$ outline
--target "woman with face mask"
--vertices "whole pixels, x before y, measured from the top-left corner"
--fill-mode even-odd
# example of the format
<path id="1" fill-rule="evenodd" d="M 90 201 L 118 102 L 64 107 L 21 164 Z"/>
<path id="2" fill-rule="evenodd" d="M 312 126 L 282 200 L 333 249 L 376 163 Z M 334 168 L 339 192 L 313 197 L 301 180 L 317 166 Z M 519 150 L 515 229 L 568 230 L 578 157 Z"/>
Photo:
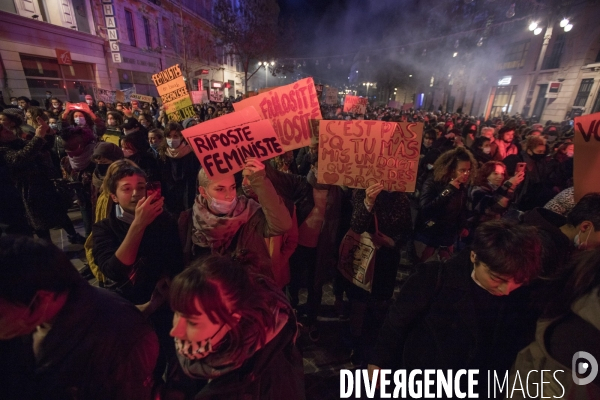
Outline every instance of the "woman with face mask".
<path id="1" fill-rule="evenodd" d="M 205 395 L 215 400 L 238 398 L 253 400 L 305 400 L 302 357 L 295 344 L 297 325 L 295 315 L 282 291 L 276 287 L 270 279 L 252 272 L 256 269 L 251 263 L 220 256 L 212 256 L 204 260 L 197 261 L 176 277 L 171 284 L 171 306 L 175 313 L 171 335 L 175 341 L 175 347 L 180 364 L 188 376 L 209 381 L 196 396 L 200 398 Z M 195 393 L 189 393 L 193 398 Z"/>
<path id="2" fill-rule="evenodd" d="M 247 158 L 243 173 L 258 198 L 258 202 L 243 196 L 238 196 L 236 182 L 233 175 L 209 178 L 203 168 L 198 174 L 199 193 L 192 208 L 180 217 L 180 222 L 188 234 L 185 247 L 185 259 L 193 259 L 212 254 L 244 255 L 249 253 L 256 260 L 255 265 L 264 274 L 272 276 L 270 256 L 264 242 L 264 238 L 280 235 L 291 229 L 291 215 L 283 202 L 279 197 L 271 182 L 266 176 L 264 164 L 256 159 Z"/>
<path id="3" fill-rule="evenodd" d="M 157 148 L 158 160 L 165 199 L 165 208 L 171 213 L 176 215 L 192 207 L 197 193 L 196 178 L 200 164 L 191 147 L 185 141 L 181 133 L 182 129 L 181 125 L 175 122 L 170 122 L 165 130 L 165 137 Z"/>
<path id="4" fill-rule="evenodd" d="M 155 128 L 148 132 L 148 140 L 150 147 L 148 151 L 155 159 L 159 158 L 158 150 L 162 143 L 164 139 L 164 133 L 162 129 Z"/>
<path id="5" fill-rule="evenodd" d="M 480 167 L 484 164 L 492 160 L 491 151 L 491 142 L 489 138 L 482 136 L 475 139 L 470 149 L 473 154 L 474 158 L 478 161 L 478 166 Z"/>

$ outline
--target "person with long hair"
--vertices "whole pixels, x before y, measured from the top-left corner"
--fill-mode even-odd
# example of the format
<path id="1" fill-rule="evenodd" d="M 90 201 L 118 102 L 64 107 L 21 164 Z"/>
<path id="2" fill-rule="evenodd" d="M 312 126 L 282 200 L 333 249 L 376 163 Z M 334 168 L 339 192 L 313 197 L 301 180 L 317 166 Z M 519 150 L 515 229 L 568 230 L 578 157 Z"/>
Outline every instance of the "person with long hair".
<path id="1" fill-rule="evenodd" d="M 482 166 L 479 170 L 473 186 L 468 194 L 471 201 L 472 210 L 474 214 L 474 224 L 476 225 L 483 222 L 500 218 L 508 208 L 514 199 L 514 193 L 516 188 L 524 179 L 524 172 L 520 172 L 507 180 L 506 173 L 506 167 L 502 162 L 496 161 L 489 161 Z"/>
<path id="2" fill-rule="evenodd" d="M 433 173 L 423 185 L 419 201 L 419 209 L 415 226 L 415 246 L 417 255 L 423 262 L 434 254 L 436 250 L 443 248 L 448 254 L 452 254 L 454 244 L 460 235 L 464 237 L 468 235 L 466 228 L 467 194 L 467 186 L 473 183 L 477 168 L 477 162 L 469 151 L 460 146 L 442 154 L 433 165 Z"/>
<path id="3" fill-rule="evenodd" d="M 211 256 L 205 259 L 197 260 L 174 278 L 171 284 L 171 307 L 175 313 L 171 334 L 174 338 L 179 361 L 186 375 L 209 381 L 196 396 L 213 399 L 286 400 L 305 399 L 302 357 L 295 344 L 298 331 L 295 315 L 283 292 L 270 279 L 255 273 L 250 260 L 241 260 L 223 256 Z"/>

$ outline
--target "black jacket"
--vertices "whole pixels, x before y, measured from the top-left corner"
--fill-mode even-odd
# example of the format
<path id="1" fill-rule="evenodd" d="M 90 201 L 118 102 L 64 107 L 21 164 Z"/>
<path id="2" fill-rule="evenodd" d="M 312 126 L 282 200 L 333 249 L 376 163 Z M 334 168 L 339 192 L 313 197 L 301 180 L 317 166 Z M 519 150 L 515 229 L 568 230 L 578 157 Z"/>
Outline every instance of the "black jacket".
<path id="1" fill-rule="evenodd" d="M 162 193 L 165 198 L 165 209 L 174 215 L 176 215 L 193 207 L 195 198 L 198 192 L 197 185 L 197 176 L 201 167 L 197 157 L 192 151 L 190 153 L 180 158 L 173 158 L 166 156 L 164 160 L 159 158 L 158 162 L 161 176 L 160 180 L 162 184 Z"/>
<path id="2" fill-rule="evenodd" d="M 290 317 L 288 322 L 276 337 L 259 350 L 250 358 L 244 362 L 241 367 L 211 381 L 196 395 L 195 400 L 301 400 L 305 399 L 304 384 L 304 375 L 302 357 L 294 342 L 297 330 L 295 317 Z"/>
<path id="3" fill-rule="evenodd" d="M 422 264 L 403 286 L 395 303 L 390 309 L 380 333 L 372 356 L 368 362 L 381 368 L 426 369 L 455 370 L 461 369 L 499 370 L 503 375 L 511 366 L 519 350 L 524 347 L 532 340 L 535 329 L 535 316 L 527 309 L 528 289 L 521 287 L 507 296 L 493 296 L 476 284 L 471 277 L 473 266 L 470 260 L 470 249 L 466 249 L 444 264 L 438 262 Z M 485 374 L 480 374 L 480 389 L 484 380 Z"/>
<path id="4" fill-rule="evenodd" d="M 149 301 L 156 284 L 161 277 L 167 275 L 172 277 L 183 269 L 183 254 L 178 232 L 177 225 L 166 212 L 161 213 L 145 230 L 133 268 L 135 272 L 134 278 L 128 275 L 132 267 L 124 265 L 114 254 L 123 241 L 129 229 L 130 225 L 116 218 L 114 206 L 109 217 L 93 225 L 93 256 L 101 272 L 109 279 L 113 281 L 108 288 L 118 293 L 135 304 L 143 304 Z"/>
<path id="5" fill-rule="evenodd" d="M 518 162 L 524 162 L 527 164 L 525 174 L 525 179 L 517 188 L 515 192 L 515 202 L 519 210 L 524 211 L 528 211 L 536 207 L 542 207 L 558 193 L 561 183 L 554 164 L 550 158 L 546 157 L 536 160 L 523 151 L 518 154 L 506 157 L 503 161 L 507 168 L 508 175 L 513 176 Z"/>
<path id="6" fill-rule="evenodd" d="M 27 400 L 31 399 L 60 400 L 103 400 L 107 399 L 122 400 L 149 400 L 152 387 L 152 374 L 158 355 L 158 340 L 150 324 L 133 305 L 104 289 L 92 287 L 81 278 L 81 283 L 69 293 L 66 303 L 56 316 L 51 328 L 42 342 L 36 361 L 32 349 L 32 336 L 26 336 L 7 342 L 0 342 L 2 353 L 0 364 L 0 379 L 1 395 L 3 399 Z M 4 368 L 9 362 L 12 368 L 8 371 Z"/>
<path id="7" fill-rule="evenodd" d="M 429 238 L 434 238 L 439 241 L 439 245 L 452 245 L 456 239 L 460 230 L 466 226 L 467 212 L 467 192 L 463 185 L 460 190 L 453 186 L 453 185 L 435 181 L 432 175 L 424 183 L 419 200 L 419 210 L 415 226 L 416 232 Z"/>

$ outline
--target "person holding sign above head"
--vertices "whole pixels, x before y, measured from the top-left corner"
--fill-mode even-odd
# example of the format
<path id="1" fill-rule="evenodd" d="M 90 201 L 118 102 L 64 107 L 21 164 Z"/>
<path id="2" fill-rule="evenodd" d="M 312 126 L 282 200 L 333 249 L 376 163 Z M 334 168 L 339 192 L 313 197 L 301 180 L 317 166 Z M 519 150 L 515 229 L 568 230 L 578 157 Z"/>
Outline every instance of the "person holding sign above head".
<path id="1" fill-rule="evenodd" d="M 263 238 L 280 235 L 292 228 L 292 221 L 289 211 L 278 195 L 265 172 L 265 166 L 256 158 L 247 158 L 242 174 L 247 180 L 258 198 L 258 202 L 243 196 L 237 196 L 237 186 L 233 174 L 210 179 L 203 168 L 198 174 L 199 192 L 192 209 L 180 216 L 180 231 L 187 232 L 184 244 L 184 255 L 187 260 L 213 254 L 229 255 L 241 258 L 251 257 L 255 260 L 254 264 L 260 273 L 272 277 L 271 259 Z"/>
<path id="2" fill-rule="evenodd" d="M 161 181 L 163 185 L 163 191 L 165 198 L 165 207 L 167 211 L 175 215 L 189 209 L 193 206 L 197 192 L 196 177 L 200 168 L 200 164 L 192 149 L 184 139 L 181 133 L 183 129 L 179 123 L 173 122 L 169 122 L 164 131 L 164 138 L 160 143 L 157 150 L 158 156 L 159 167 L 161 171 Z"/>

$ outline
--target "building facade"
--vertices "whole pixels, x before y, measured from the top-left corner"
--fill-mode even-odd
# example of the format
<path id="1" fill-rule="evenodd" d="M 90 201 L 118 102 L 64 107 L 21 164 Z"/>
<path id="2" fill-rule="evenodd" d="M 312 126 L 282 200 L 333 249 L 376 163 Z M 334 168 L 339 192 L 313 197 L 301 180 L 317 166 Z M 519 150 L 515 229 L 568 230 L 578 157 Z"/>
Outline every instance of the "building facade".
<path id="1" fill-rule="evenodd" d="M 179 63 L 191 90 L 219 90 L 225 98 L 242 94 L 244 89 L 239 63 L 215 45 L 211 32 L 213 0 L 185 0 L 179 1 L 155 0 L 0 0 L 0 79 L 5 103 L 10 97 L 26 96 L 44 103 L 46 90 L 63 101 L 83 101 L 85 94 L 93 94 L 93 87 L 111 90 L 126 89 L 135 86 L 136 93 L 158 96 L 150 75 Z"/>
<path id="2" fill-rule="evenodd" d="M 559 1 L 554 8 L 538 9 L 534 12 L 518 14 L 514 20 L 494 20 L 497 28 L 485 37 L 483 29 L 477 30 L 477 18 L 471 18 L 472 24 L 460 28 L 464 30 L 474 29 L 477 33 L 470 48 L 461 44 L 468 41 L 456 33 L 451 33 L 444 47 L 436 54 L 438 58 L 433 64 L 423 66 L 416 89 L 416 106 L 424 109 L 466 113 L 487 118 L 518 114 L 544 123 L 548 121 L 560 122 L 571 117 L 600 111 L 600 26 L 596 23 L 600 17 L 600 2 L 584 1 L 564 7 Z M 569 20 L 570 27 L 565 30 L 565 17 Z M 533 21 L 537 24 L 536 29 L 530 30 Z"/>

